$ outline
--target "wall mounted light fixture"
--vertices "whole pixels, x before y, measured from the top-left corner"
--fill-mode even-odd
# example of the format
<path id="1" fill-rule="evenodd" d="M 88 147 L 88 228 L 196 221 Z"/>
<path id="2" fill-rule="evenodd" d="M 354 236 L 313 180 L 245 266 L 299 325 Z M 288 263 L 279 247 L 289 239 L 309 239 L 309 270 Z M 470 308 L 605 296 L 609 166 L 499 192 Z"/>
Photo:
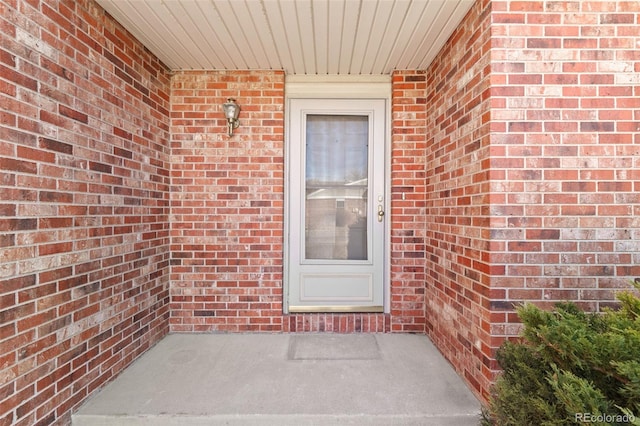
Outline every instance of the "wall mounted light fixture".
<path id="1" fill-rule="evenodd" d="M 229 98 L 222 106 L 227 123 L 228 137 L 232 136 L 233 130 L 237 128 L 239 124 L 238 116 L 240 111 L 240 107 L 236 103 L 234 99 Z"/>

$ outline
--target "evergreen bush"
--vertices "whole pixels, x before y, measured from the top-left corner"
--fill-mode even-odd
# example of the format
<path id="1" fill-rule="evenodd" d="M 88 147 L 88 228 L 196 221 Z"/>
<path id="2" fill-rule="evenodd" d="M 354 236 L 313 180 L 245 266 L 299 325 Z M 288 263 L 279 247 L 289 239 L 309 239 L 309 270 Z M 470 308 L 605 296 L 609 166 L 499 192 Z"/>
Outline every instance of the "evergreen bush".
<path id="1" fill-rule="evenodd" d="M 528 303 L 518 308 L 518 314 L 524 326 L 521 340 L 504 342 L 497 353 L 497 359 L 502 371 L 493 387 L 490 402 L 483 412 L 482 425 L 508 426 L 604 425 L 640 425 L 640 299 L 632 292 L 619 293 L 620 308 L 599 313 L 582 312 L 573 302 L 559 303 L 551 313 Z M 635 288 L 640 289 L 636 281 Z"/>

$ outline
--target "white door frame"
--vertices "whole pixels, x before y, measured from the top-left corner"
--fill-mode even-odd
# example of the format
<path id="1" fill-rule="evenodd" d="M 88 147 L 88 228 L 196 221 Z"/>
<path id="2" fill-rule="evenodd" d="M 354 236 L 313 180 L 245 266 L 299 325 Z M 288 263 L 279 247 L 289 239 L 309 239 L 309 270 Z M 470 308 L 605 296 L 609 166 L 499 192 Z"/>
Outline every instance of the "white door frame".
<path id="1" fill-rule="evenodd" d="M 286 76 L 285 89 L 285 115 L 286 119 L 285 136 L 285 183 L 284 216 L 285 232 L 284 236 L 283 307 L 284 313 L 289 313 L 289 295 L 290 241 L 290 227 L 291 221 L 289 199 L 291 177 L 289 171 L 290 152 L 289 107 L 291 99 L 384 99 L 386 103 L 384 161 L 385 185 L 384 208 L 385 214 L 383 266 L 384 312 L 390 312 L 390 243 L 391 217 L 390 213 L 391 199 L 390 195 L 391 149 L 391 116 L 390 112 L 391 102 L 391 76 L 294 76 Z"/>

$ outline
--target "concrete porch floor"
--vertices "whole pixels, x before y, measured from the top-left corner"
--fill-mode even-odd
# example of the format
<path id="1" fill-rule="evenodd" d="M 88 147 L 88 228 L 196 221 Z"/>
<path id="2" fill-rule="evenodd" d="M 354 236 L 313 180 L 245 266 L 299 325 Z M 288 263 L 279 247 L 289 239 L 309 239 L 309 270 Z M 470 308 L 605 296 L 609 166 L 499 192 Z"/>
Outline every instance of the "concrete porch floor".
<path id="1" fill-rule="evenodd" d="M 119 425 L 335 425 L 475 425 L 479 423 L 480 403 L 426 336 L 401 334 L 170 334 L 146 353 L 100 392 L 85 403 L 73 417 L 73 426 Z"/>

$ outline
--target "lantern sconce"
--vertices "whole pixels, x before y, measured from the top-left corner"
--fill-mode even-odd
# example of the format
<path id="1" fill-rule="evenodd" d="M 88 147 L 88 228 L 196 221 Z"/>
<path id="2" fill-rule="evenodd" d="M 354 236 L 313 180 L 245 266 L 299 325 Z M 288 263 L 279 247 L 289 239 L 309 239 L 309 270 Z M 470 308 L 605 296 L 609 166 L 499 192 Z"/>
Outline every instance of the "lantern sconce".
<path id="1" fill-rule="evenodd" d="M 239 124 L 238 116 L 240 111 L 240 107 L 236 103 L 234 99 L 228 98 L 226 102 L 222 106 L 227 123 L 227 132 L 229 137 L 231 137 L 233 133 L 233 130 L 237 128 Z"/>

